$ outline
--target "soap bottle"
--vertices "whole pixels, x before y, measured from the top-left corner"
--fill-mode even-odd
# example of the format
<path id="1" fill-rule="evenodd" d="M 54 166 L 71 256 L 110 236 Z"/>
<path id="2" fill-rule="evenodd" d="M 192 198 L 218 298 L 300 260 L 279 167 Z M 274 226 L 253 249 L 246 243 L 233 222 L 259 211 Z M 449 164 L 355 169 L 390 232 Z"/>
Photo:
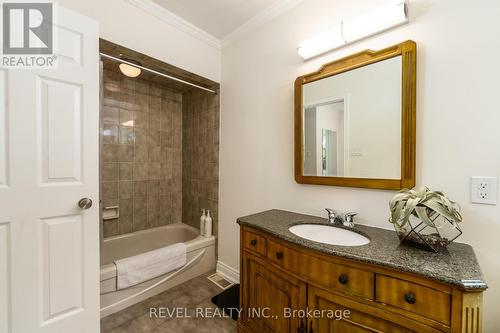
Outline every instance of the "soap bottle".
<path id="1" fill-rule="evenodd" d="M 205 209 L 202 209 L 202 215 L 200 217 L 200 235 L 204 236 L 205 235 L 205 231 L 206 217 Z"/>
<path id="2" fill-rule="evenodd" d="M 207 212 L 205 220 L 204 236 L 207 237 L 211 237 L 212 235 L 212 218 L 210 214 L 210 210 L 205 211 Z"/>

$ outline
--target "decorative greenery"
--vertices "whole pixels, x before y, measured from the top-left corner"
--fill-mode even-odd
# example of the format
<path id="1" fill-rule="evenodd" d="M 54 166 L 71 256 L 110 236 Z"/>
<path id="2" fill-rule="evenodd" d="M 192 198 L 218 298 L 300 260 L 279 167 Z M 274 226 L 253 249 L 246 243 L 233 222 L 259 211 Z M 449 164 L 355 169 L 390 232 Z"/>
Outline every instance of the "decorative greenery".
<path id="1" fill-rule="evenodd" d="M 427 225 L 431 227 L 435 227 L 434 221 L 437 214 L 444 217 L 454 225 L 462 221 L 459 205 L 446 197 L 442 192 L 436 191 L 430 191 L 427 187 L 423 187 L 418 190 L 413 189 L 409 190 L 406 189 L 399 192 L 392 198 L 389 204 L 391 213 L 390 222 L 401 228 L 408 224 L 412 215 L 418 218 Z"/>

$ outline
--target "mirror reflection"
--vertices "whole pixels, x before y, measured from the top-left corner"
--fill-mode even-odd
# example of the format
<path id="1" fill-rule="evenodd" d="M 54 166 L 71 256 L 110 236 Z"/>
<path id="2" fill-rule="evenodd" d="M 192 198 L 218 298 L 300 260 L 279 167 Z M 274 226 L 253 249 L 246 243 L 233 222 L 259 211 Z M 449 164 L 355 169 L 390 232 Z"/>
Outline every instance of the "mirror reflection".
<path id="1" fill-rule="evenodd" d="M 303 85 L 303 172 L 305 176 L 396 179 L 401 179 L 401 135 L 402 57 L 398 56 Z"/>

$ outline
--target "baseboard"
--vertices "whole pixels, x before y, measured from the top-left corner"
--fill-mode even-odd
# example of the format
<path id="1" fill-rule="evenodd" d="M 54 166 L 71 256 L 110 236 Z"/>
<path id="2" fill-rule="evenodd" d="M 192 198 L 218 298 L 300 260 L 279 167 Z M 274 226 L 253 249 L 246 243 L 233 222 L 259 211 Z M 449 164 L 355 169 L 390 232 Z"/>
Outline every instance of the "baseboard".
<path id="1" fill-rule="evenodd" d="M 231 267 L 220 261 L 217 261 L 217 265 L 216 270 L 218 274 L 219 274 L 226 279 L 233 283 L 239 283 L 240 279 L 240 276 L 239 271 Z"/>

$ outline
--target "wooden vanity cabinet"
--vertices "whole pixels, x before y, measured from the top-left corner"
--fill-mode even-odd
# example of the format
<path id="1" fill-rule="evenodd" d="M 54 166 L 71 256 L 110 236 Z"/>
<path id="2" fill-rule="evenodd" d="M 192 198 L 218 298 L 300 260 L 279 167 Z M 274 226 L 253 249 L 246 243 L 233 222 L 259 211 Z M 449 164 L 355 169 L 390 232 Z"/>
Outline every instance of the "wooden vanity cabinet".
<path id="1" fill-rule="evenodd" d="M 333 309 L 339 311 L 349 310 L 349 317 L 333 316 L 334 317 L 323 316 L 319 318 L 308 319 L 308 332 L 323 332 L 356 333 L 360 332 L 416 333 L 441 332 L 441 331 L 382 309 L 344 297 L 340 295 L 311 286 L 308 287 L 308 302 L 307 307 L 311 310 L 329 310 Z"/>
<path id="2" fill-rule="evenodd" d="M 314 319 L 308 321 L 310 332 L 403 332 L 427 332 L 430 330 L 419 324 L 420 331 L 415 330 L 416 327 L 408 328 L 406 323 L 398 324 L 401 318 L 397 318 L 388 313 L 384 313 L 378 309 L 368 305 L 356 302 L 333 293 L 310 286 L 308 304 L 310 310 L 325 310 L 334 309 L 342 311 L 349 310 L 349 317 L 341 317 L 324 317 Z"/>
<path id="3" fill-rule="evenodd" d="M 413 274 L 401 272 L 369 264 L 365 264 L 342 258 L 327 255 L 280 240 L 263 232 L 244 226 L 241 230 L 241 278 L 240 299 L 242 311 L 238 324 L 239 333 L 349 333 L 353 332 L 428 333 L 446 332 L 453 333 L 481 333 L 481 320 L 482 292 L 469 292 Z M 315 309 L 323 315 L 306 317 L 306 313 L 314 314 Z M 344 310 L 350 311 L 348 316 L 342 316 Z M 296 310 L 293 316 L 289 316 L 291 310 Z"/>
<path id="4" fill-rule="evenodd" d="M 247 282 L 244 286 L 242 303 L 245 304 L 244 310 L 241 314 L 241 322 L 256 332 L 262 333 L 283 332 L 296 332 L 297 328 L 301 325 L 299 318 L 294 317 L 286 318 L 283 314 L 283 309 L 287 308 L 294 309 L 303 309 L 306 305 L 306 284 L 299 280 L 285 273 L 271 269 L 265 262 L 250 254 L 243 254 L 244 270 L 245 279 Z"/>

